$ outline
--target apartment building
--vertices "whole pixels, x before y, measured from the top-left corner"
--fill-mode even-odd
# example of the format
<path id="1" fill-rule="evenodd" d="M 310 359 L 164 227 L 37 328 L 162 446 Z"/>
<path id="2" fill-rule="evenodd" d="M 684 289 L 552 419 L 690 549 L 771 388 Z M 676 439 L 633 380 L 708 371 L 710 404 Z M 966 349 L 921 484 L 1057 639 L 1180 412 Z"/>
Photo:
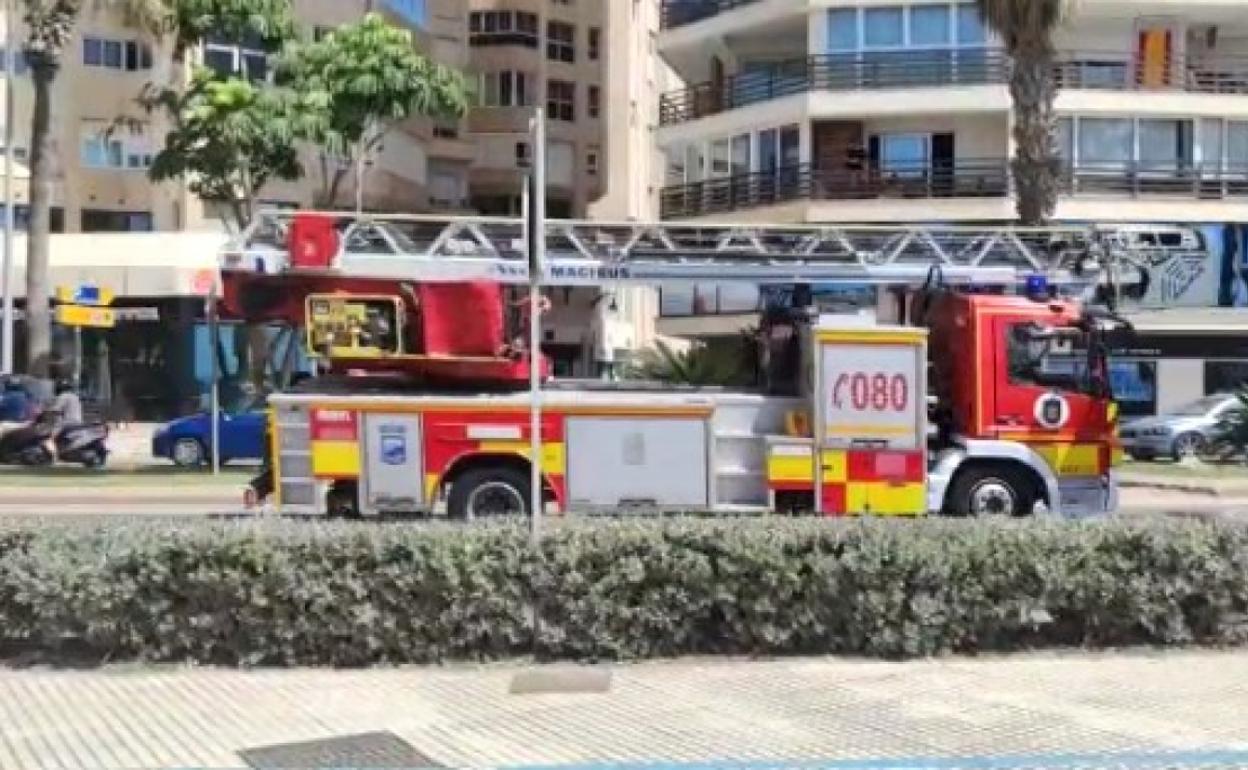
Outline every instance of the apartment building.
<path id="1" fill-rule="evenodd" d="M 666 180 L 659 199 L 662 216 L 674 220 L 847 223 L 1006 223 L 1015 218 L 1008 161 L 1013 152 L 1007 55 L 981 22 L 974 3 L 955 0 L 660 0 L 663 18 L 657 49 L 685 82 L 661 97 L 658 142 L 666 156 Z M 1242 313 L 1224 312 L 1203 324 L 1152 309 L 1248 306 L 1248 261 L 1244 249 L 1248 207 L 1248 26 L 1241 1 L 1214 0 L 1183 4 L 1163 0 L 1088 0 L 1075 4 L 1075 18 L 1057 35 L 1061 173 L 1058 221 L 1132 224 L 1126 237 L 1167 246 L 1167 256 L 1150 265 L 1148 290 L 1129 300 L 1143 313 L 1139 326 L 1154 335 L 1206 333 L 1200 349 L 1221 351 L 1185 360 L 1148 353 L 1176 347 L 1145 340 L 1123 365 L 1139 402 L 1129 407 L 1145 412 L 1248 376 L 1248 353 L 1232 342 L 1244 333 Z M 687 324 L 689 317 L 737 314 L 748 318 L 760 299 L 748 288 L 715 286 L 664 297 L 665 320 Z M 1212 346 L 1209 333 L 1226 343 Z"/>
<path id="2" fill-rule="evenodd" d="M 583 217 L 589 204 L 603 193 L 604 83 L 606 40 L 606 3 L 602 0 L 468 0 L 470 66 L 479 83 L 480 104 L 469 114 L 468 127 L 478 150 L 469 181 L 472 207 L 484 214 L 519 215 L 521 182 L 532 157 L 528 126 L 534 105 L 544 105 L 547 116 L 547 212 L 549 217 Z"/>
<path id="3" fill-rule="evenodd" d="M 53 124 L 56 128 L 54 163 L 57 177 L 52 224 L 56 231 L 75 232 L 217 229 L 222 225 L 217 210 L 196 199 L 180 184 L 153 184 L 146 175 L 166 129 L 161 115 L 148 113 L 135 101 L 146 84 L 167 85 L 186 75 L 173 69 L 167 45 L 125 25 L 122 15 L 106 4 L 86 3 L 54 87 Z M 416 211 L 437 207 L 462 209 L 466 204 L 468 167 L 475 153 L 456 125 L 440 125 L 413 119 L 391 130 L 366 176 L 364 202 L 370 208 Z M 373 10 L 382 13 L 393 23 L 413 31 L 416 46 L 452 66 L 467 66 L 466 19 L 461 0 L 294 0 L 294 7 L 302 33 L 312 38 Z M 268 57 L 255 46 L 210 38 L 192 57 L 193 63 L 256 79 L 267 76 Z M 14 128 L 19 220 L 24 217 L 25 181 L 33 91 L 20 55 L 15 80 Z M 294 182 L 275 182 L 263 191 L 265 202 L 275 205 L 312 205 L 321 186 L 320 167 L 310 149 L 304 153 L 306 177 Z M 353 188 L 345 183 L 339 197 L 340 206 L 354 203 Z"/>

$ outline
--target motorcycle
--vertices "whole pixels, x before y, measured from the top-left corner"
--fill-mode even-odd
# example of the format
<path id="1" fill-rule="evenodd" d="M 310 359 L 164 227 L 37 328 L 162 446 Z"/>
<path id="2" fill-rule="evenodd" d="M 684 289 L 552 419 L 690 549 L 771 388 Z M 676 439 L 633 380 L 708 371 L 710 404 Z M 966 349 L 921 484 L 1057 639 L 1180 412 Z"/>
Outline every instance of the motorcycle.
<path id="1" fill-rule="evenodd" d="M 77 423 L 63 426 L 57 431 L 53 442 L 58 460 L 67 463 L 77 463 L 89 468 L 98 468 L 105 464 L 108 455 L 107 440 L 110 431 L 105 423 Z"/>
<path id="2" fill-rule="evenodd" d="M 30 422 L 6 432 L 0 436 L 0 465 L 47 466 L 53 464 L 55 456 L 48 445 L 57 432 L 57 414 L 49 412 L 43 412 Z"/>

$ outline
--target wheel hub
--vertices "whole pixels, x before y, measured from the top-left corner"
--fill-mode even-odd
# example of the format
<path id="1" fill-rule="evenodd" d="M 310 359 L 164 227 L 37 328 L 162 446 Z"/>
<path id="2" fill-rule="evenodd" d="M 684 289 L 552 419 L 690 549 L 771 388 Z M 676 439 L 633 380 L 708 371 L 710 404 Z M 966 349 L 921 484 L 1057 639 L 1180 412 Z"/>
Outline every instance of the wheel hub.
<path id="1" fill-rule="evenodd" d="M 509 484 L 495 481 L 483 484 L 473 490 L 467 499 L 467 511 L 470 517 L 477 518 L 522 515 L 524 511 L 524 501 L 519 491 Z"/>
<path id="2" fill-rule="evenodd" d="M 1015 494 L 1008 484 L 998 479 L 987 479 L 976 485 L 970 496 L 971 511 L 975 516 L 988 515 L 1008 515 L 1012 514 L 1016 506 Z"/>

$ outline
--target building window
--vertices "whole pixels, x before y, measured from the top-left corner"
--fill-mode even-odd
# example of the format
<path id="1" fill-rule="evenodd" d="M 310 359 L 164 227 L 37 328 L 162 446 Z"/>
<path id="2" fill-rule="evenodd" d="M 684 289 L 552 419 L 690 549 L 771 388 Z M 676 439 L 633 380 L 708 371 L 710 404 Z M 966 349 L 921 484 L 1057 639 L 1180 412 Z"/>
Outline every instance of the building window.
<path id="1" fill-rule="evenodd" d="M 927 134 L 909 133 L 880 135 L 880 165 L 882 170 L 896 176 L 914 176 L 921 177 L 925 175 L 930 166 L 931 152 L 931 136 Z"/>
<path id="2" fill-rule="evenodd" d="M 1065 158 L 1084 170 L 1118 171 L 1136 165 L 1145 171 L 1175 171 L 1191 166 L 1196 158 L 1195 125 L 1192 120 L 1073 117 L 1058 123 L 1061 130 L 1061 150 Z M 1212 154 L 1219 153 L 1220 147 L 1215 146 L 1207 131 L 1202 131 L 1201 140 L 1211 146 L 1201 148 L 1202 161 L 1217 164 Z"/>
<path id="3" fill-rule="evenodd" d="M 549 119 L 571 122 L 575 121 L 575 84 L 567 81 L 549 80 L 547 86 L 547 111 Z"/>
<path id="4" fill-rule="evenodd" d="M 139 211 L 135 212 L 87 209 L 81 211 L 81 232 L 145 232 L 154 230 L 151 212 Z"/>
<path id="5" fill-rule="evenodd" d="M 592 61 L 596 61 L 600 58 L 601 36 L 601 29 L 597 27 L 589 27 L 588 32 L 587 48 L 588 58 Z"/>
<path id="6" fill-rule="evenodd" d="M 589 85 L 587 91 L 587 113 L 590 118 L 599 118 L 601 110 L 601 91 L 599 86 L 595 85 Z"/>
<path id="7" fill-rule="evenodd" d="M 314 42 L 318 42 L 322 41 L 334 32 L 334 28 L 320 25 L 315 25 L 312 29 L 312 38 Z"/>
<path id="8" fill-rule="evenodd" d="M 483 74 L 481 89 L 482 105 L 490 107 L 519 107 L 528 106 L 533 103 L 530 85 L 531 79 L 527 73 L 515 71 L 504 71 Z"/>
<path id="9" fill-rule="evenodd" d="M 518 11 L 476 11 L 469 14 L 469 41 L 471 46 L 519 45 L 531 48 L 538 48 L 538 16 L 533 13 Z"/>
<path id="10" fill-rule="evenodd" d="M 147 44 L 132 40 L 114 40 L 92 37 L 83 37 L 82 60 L 84 66 L 129 71 L 150 70 L 153 65 L 153 57 L 151 49 Z"/>
<path id="11" fill-rule="evenodd" d="M 873 50 L 972 48 L 984 47 L 987 42 L 987 34 L 975 3 L 939 3 L 908 6 L 896 5 L 854 9 L 850 8 L 830 9 L 827 16 L 827 51 L 835 53 Z"/>
<path id="12" fill-rule="evenodd" d="M 554 21 L 549 21 L 547 27 L 547 58 L 552 61 L 560 61 L 570 63 L 575 62 L 575 28 L 570 24 Z"/>
<path id="13" fill-rule="evenodd" d="M 454 140 L 459 138 L 459 126 L 457 122 L 446 120 L 435 120 L 432 129 L 432 133 L 435 138 L 443 139 Z"/>
<path id="14" fill-rule="evenodd" d="M 240 76 L 254 82 L 265 81 L 268 74 L 268 56 L 257 39 L 247 40 L 237 44 L 217 36 L 209 37 L 204 47 L 204 65 L 219 74 L 225 76 Z"/>
<path id="15" fill-rule="evenodd" d="M 128 129 L 109 130 L 108 124 L 102 121 L 84 121 L 81 129 L 80 162 L 84 168 L 145 170 L 152 165 L 152 154 L 147 142 L 145 129 L 141 126 L 134 126 Z"/>
<path id="16" fill-rule="evenodd" d="M 600 151 L 596 147 L 588 150 L 586 154 L 586 174 L 593 176 L 598 175 L 599 171 Z"/>
<path id="17" fill-rule="evenodd" d="M 515 154 L 515 162 L 518 167 L 527 168 L 531 165 L 531 154 L 530 145 L 526 142 L 516 142 L 514 150 Z"/>
<path id="18" fill-rule="evenodd" d="M 15 74 L 19 76 L 25 75 L 29 70 L 29 62 L 25 50 L 20 50 L 15 53 Z M 0 45 L 0 72 L 4 71 L 7 66 L 7 49 L 2 45 Z"/>

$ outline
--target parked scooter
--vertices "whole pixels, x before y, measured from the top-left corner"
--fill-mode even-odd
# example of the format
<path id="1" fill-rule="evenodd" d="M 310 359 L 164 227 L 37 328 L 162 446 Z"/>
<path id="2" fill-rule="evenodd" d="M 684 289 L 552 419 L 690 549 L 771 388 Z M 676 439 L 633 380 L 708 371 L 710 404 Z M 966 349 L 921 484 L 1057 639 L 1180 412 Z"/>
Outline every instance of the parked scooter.
<path id="1" fill-rule="evenodd" d="M 104 465 L 108 457 L 107 440 L 110 431 L 105 423 L 78 423 L 64 425 L 56 432 L 54 442 L 57 459 L 62 462 L 80 464 L 88 468 L 98 468 Z"/>
<path id="2" fill-rule="evenodd" d="M 30 422 L 0 435 L 0 465 L 47 466 L 54 462 L 55 457 L 49 445 L 57 431 L 58 414 L 46 410 Z"/>

